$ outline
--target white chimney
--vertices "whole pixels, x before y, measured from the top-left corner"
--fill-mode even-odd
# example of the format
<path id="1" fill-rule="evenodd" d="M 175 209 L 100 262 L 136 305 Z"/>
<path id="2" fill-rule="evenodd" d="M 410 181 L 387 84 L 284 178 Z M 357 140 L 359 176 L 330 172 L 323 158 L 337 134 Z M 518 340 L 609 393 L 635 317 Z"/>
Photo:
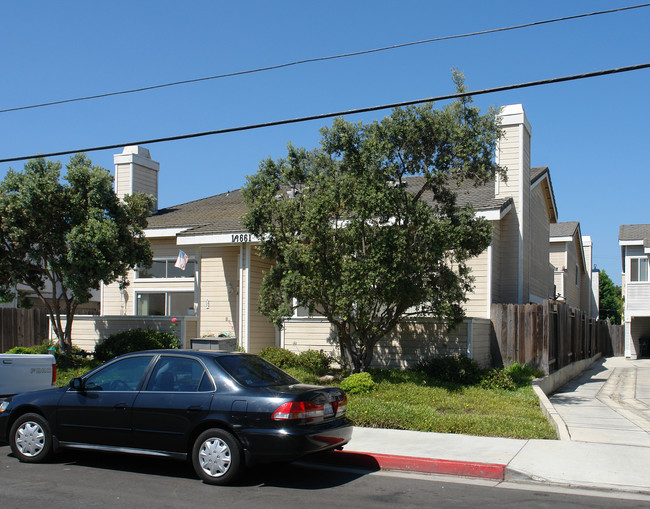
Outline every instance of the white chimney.
<path id="1" fill-rule="evenodd" d="M 115 191 L 120 200 L 126 195 L 137 193 L 144 193 L 153 195 L 155 199 L 154 206 L 154 213 L 158 207 L 158 183 L 159 163 L 152 160 L 148 149 L 138 146 L 126 146 L 121 154 L 114 154 L 115 174 Z"/>

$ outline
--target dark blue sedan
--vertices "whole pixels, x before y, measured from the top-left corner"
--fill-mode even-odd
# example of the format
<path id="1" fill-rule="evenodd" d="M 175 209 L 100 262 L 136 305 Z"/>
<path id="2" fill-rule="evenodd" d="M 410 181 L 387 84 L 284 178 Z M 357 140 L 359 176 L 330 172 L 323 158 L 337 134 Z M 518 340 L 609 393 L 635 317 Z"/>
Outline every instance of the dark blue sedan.
<path id="1" fill-rule="evenodd" d="M 67 387 L 17 395 L 0 403 L 0 440 L 8 441 L 14 454 L 22 462 L 42 462 L 61 447 L 137 453 L 191 459 L 198 476 L 207 484 L 226 484 L 232 482 L 246 466 L 259 462 L 290 461 L 312 453 L 343 447 L 351 439 L 352 427 L 346 416 L 346 394 L 338 388 L 304 385 L 260 357 L 248 354 L 167 350 L 138 352 L 118 357 L 70 383 Z"/>

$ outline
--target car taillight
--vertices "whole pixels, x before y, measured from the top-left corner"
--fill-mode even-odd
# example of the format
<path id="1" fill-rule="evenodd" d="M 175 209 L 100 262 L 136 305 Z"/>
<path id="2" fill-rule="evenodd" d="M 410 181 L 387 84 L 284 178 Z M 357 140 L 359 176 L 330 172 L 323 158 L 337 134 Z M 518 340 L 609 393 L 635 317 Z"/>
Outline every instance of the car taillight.
<path id="1" fill-rule="evenodd" d="M 338 402 L 338 405 L 335 404 L 336 413 L 336 417 L 339 417 L 345 414 L 347 409 L 347 397 L 344 393 L 342 400 Z"/>
<path id="2" fill-rule="evenodd" d="M 311 422 L 323 420 L 325 413 L 324 405 L 321 405 L 310 402 L 297 401 L 295 402 L 287 402 L 283 404 L 274 411 L 271 417 L 272 419 L 277 421 L 292 420 L 303 420 L 307 422 Z"/>
<path id="3" fill-rule="evenodd" d="M 57 373 L 56 363 L 52 364 L 52 385 L 55 385 L 56 381 Z"/>

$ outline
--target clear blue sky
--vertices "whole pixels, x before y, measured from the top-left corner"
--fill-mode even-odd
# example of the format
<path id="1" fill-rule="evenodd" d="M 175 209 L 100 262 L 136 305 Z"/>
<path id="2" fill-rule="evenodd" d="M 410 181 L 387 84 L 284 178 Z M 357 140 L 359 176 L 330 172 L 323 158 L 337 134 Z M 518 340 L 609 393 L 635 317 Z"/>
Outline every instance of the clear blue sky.
<path id="1" fill-rule="evenodd" d="M 27 1 L 2 3 L 0 109 L 127 89 L 444 36 L 496 28 L 643 3 L 635 0 L 542 1 L 330 1 L 326 2 L 166 1 Z M 636 10 L 463 39 L 445 41 L 348 58 L 98 100 L 0 114 L 0 158 L 68 150 L 204 131 L 453 93 L 449 70 L 455 66 L 464 72 L 471 90 L 650 62 L 650 7 Z M 650 69 L 630 73 L 476 97 L 479 106 L 522 103 L 532 125 L 532 165 L 549 165 L 561 221 L 580 220 L 583 234 L 593 236 L 594 262 L 620 284 L 620 250 L 617 239 L 619 224 L 650 223 L 649 163 Z M 159 200 L 161 208 L 241 187 L 263 158 L 284 156 L 287 141 L 310 148 L 318 144 L 318 129 L 332 121 L 312 122 L 147 146 L 161 166 Z M 89 153 L 93 162 L 113 171 L 113 150 Z M 382 118 L 387 112 L 350 116 L 354 121 Z M 24 162 L 0 164 L 0 179 L 10 166 L 21 171 Z M 70 157 L 57 158 L 65 165 Z"/>

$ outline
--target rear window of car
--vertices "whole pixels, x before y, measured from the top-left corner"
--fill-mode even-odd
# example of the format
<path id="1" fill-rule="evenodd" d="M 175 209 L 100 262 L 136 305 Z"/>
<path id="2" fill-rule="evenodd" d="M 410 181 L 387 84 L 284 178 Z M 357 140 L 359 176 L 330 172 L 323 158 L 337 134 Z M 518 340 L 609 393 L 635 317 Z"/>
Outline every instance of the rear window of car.
<path id="1" fill-rule="evenodd" d="M 279 385 L 292 385 L 298 383 L 298 381 L 272 364 L 259 357 L 251 355 L 234 355 L 230 356 L 221 356 L 215 359 L 216 363 L 222 367 L 226 372 L 240 384 L 247 387 L 263 387 Z"/>

